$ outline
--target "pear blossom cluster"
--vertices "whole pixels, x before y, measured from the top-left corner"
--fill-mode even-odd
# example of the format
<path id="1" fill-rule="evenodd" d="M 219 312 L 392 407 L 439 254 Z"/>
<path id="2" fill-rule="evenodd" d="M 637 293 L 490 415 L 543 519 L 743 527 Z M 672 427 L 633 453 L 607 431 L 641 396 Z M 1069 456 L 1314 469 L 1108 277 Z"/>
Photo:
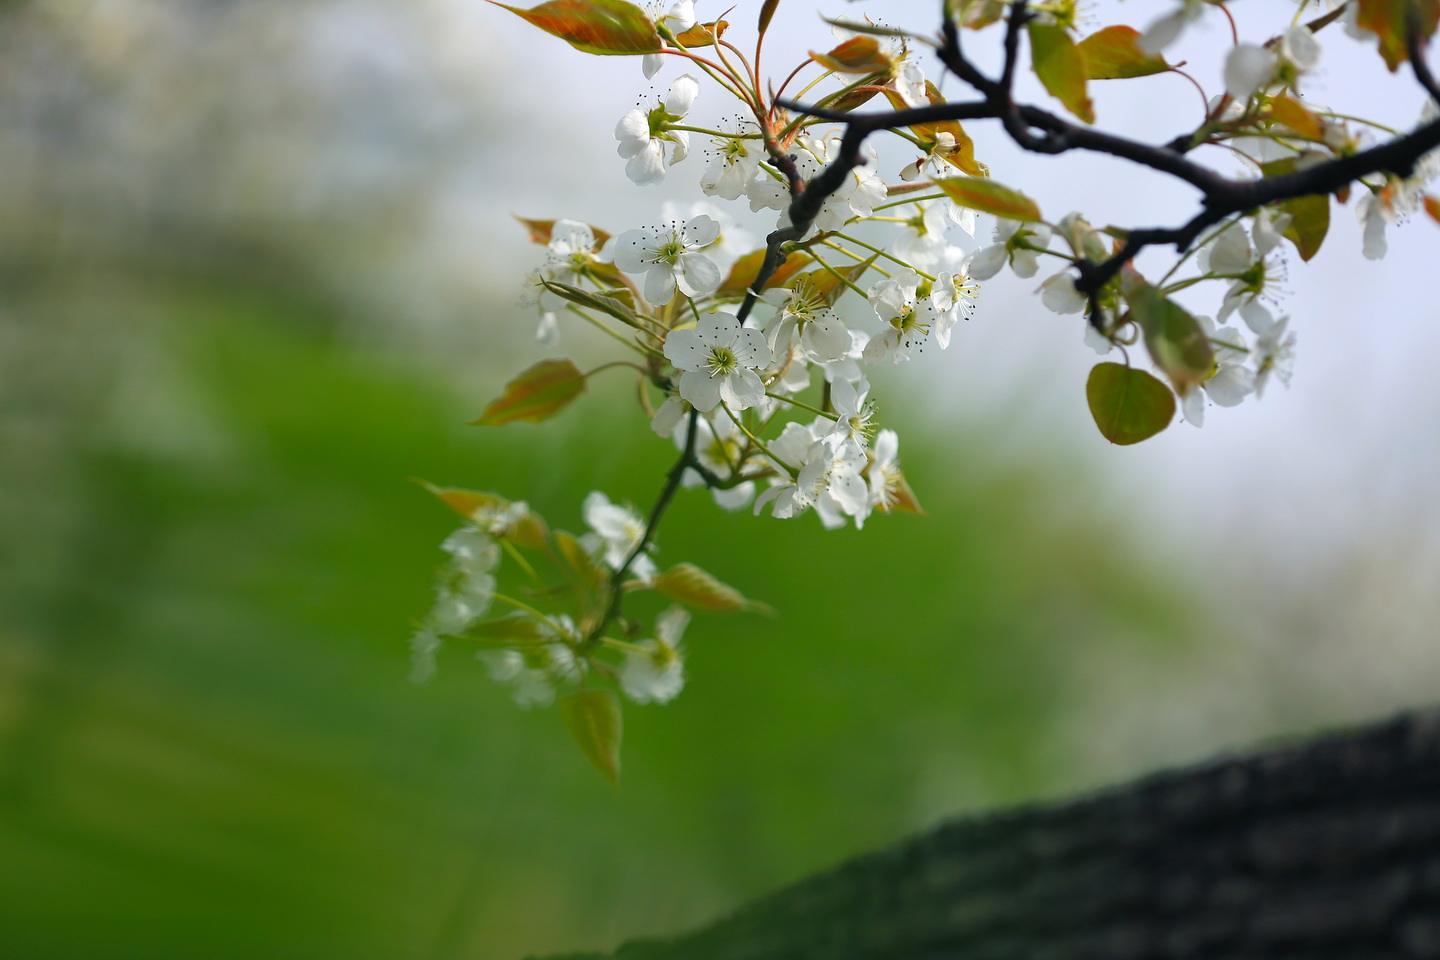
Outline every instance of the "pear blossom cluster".
<path id="1" fill-rule="evenodd" d="M 438 571 L 435 601 L 412 635 L 412 676 L 422 682 L 434 674 L 436 657 L 447 643 L 470 647 L 486 673 L 521 707 L 544 707 L 583 684 L 595 671 L 616 677 L 623 694 L 636 703 L 665 703 L 680 693 L 685 681 L 682 638 L 690 617 L 685 608 L 672 604 L 657 615 L 648 631 L 634 622 L 625 625 L 626 638 L 586 635 L 584 606 L 543 612 L 530 602 L 507 593 L 501 579 L 505 557 L 532 581 L 521 592 L 532 593 L 546 559 L 563 552 L 559 544 L 573 544 L 582 570 L 602 576 L 622 571 L 636 588 L 651 584 L 659 574 L 648 544 L 627 567 L 626 561 L 640 545 L 645 525 L 633 507 L 612 502 L 604 493 L 595 490 L 582 503 L 586 531 L 578 537 L 547 533 L 543 520 L 524 502 L 508 503 L 490 494 L 440 546 L 447 559 Z M 577 571 L 574 563 L 563 561 L 571 574 Z"/>
<path id="2" fill-rule="evenodd" d="M 1041 316 L 1075 317 L 1075 337 L 1107 360 L 1093 368 L 1135 368 L 1148 354 L 1163 398 L 1150 436 L 1179 415 L 1200 428 L 1209 406 L 1236 407 L 1292 376 L 1297 339 L 1283 301 L 1291 267 L 1315 254 L 1328 228 L 1331 196 L 1279 202 L 1226 216 L 1183 245 L 1164 273 L 1131 262 L 1105 273 L 1128 234 L 1074 211 L 1050 220 L 1025 194 L 997 183 L 962 124 L 950 119 L 879 131 L 853 152 L 842 140 L 847 113 L 870 103 L 900 109 L 945 104 L 928 38 L 863 20 L 835 26 L 834 48 L 764 80 L 758 40 L 751 58 L 724 33 L 731 10 L 697 8 L 697 0 L 661 0 L 631 9 L 620 52 L 634 52 L 635 32 L 654 31 L 641 73 L 660 86 L 640 95 L 615 123 L 616 180 L 649 191 L 683 177 L 699 191 L 694 203 L 657 202 L 655 217 L 638 215 L 613 235 L 576 219 L 521 221 L 545 253 L 525 284 L 541 344 L 603 333 L 619 358 L 585 374 L 566 361 L 545 361 L 514 381 L 496 404 L 495 422 L 544 419 L 575 398 L 586 378 L 608 368 L 633 373 L 639 414 L 680 456 L 646 514 L 594 492 L 582 504 L 588 531 L 578 538 L 548 531 L 521 503 L 462 510 L 468 523 L 448 539 L 434 605 L 415 634 L 416 674 L 428 675 L 437 650 L 452 637 L 475 643 L 490 674 L 525 705 L 539 705 L 603 679 L 636 704 L 666 702 L 685 685 L 682 639 L 692 612 L 756 609 L 736 591 L 690 564 L 663 568 L 654 555 L 655 529 L 674 495 L 704 488 L 720 508 L 787 520 L 813 514 L 823 528 L 862 527 L 877 514 L 921 511 L 900 461 L 898 433 L 885 423 L 885 390 L 916 359 L 948 350 L 977 311 L 982 284 L 1010 284 L 1033 294 Z M 1322 30 L 1384 46 L 1351 4 L 1301 0 L 1265 39 L 1242 40 L 1236 28 L 1216 77 L 1185 76 L 1202 92 L 1203 109 L 1189 153 L 1220 146 L 1227 178 L 1281 174 L 1363 150 L 1380 128 L 1309 97 L 1310 80 L 1323 65 Z M 1384 256 L 1389 231 L 1423 208 L 1440 220 L 1440 203 L 1426 191 L 1440 172 L 1440 152 L 1431 152 L 1405 174 L 1366 175 L 1333 200 L 1351 205 L 1362 226 L 1364 257 Z M 1108 56 L 1133 58 L 1111 80 L 1185 71 L 1167 59 L 1203 19 L 1230 19 L 1223 0 L 1168 1 L 1142 30 L 1108 27 Z M 1031 5 L 1028 22 L 1055 48 L 1084 49 L 1090 13 L 1071 0 Z M 944 7 L 962 27 L 980 29 L 1001 19 L 1010 5 L 991 0 L 959 0 Z M 1063 89 L 1035 50 L 1034 74 L 1088 124 L 1091 100 Z M 502 554 L 531 581 L 519 595 L 496 588 Z M 604 44 L 607 20 L 564 34 L 580 49 Z M 628 610 L 631 595 L 665 597 L 666 609 L 638 618 Z M 566 575 L 558 580 L 539 571 L 536 550 Z M 795 203 L 834 169 L 814 204 Z M 1117 444 L 1137 441 L 1108 431 L 1091 399 L 1100 432 Z M 1438 105 L 1427 100 L 1418 123 L 1433 123 Z M 824 112 L 800 112 L 794 101 L 813 103 Z"/>

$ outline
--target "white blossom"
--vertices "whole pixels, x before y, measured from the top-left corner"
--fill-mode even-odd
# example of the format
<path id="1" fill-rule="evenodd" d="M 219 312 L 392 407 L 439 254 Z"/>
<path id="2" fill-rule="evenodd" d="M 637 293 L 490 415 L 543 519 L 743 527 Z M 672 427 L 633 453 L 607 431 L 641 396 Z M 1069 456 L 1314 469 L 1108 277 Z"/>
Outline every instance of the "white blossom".
<path id="1" fill-rule="evenodd" d="M 1150 23 L 1139 39 L 1138 44 L 1142 51 L 1151 55 L 1157 55 L 1177 40 L 1185 28 L 1200 17 L 1206 6 L 1205 0 L 1182 0 L 1178 7 Z"/>
<path id="2" fill-rule="evenodd" d="M 643 289 L 646 300 L 658 305 L 668 303 L 677 288 L 688 297 L 702 297 L 714 292 L 723 280 L 719 268 L 702 250 L 715 242 L 719 235 L 719 225 L 713 218 L 701 215 L 684 222 L 627 231 L 614 239 L 614 257 L 616 266 L 627 274 L 643 276 Z"/>
<path id="3" fill-rule="evenodd" d="M 771 352 L 777 359 L 793 348 L 798 347 L 804 359 L 825 363 L 837 360 L 844 356 L 851 344 L 850 334 L 844 323 L 829 305 L 826 299 L 807 282 L 799 281 L 789 288 L 777 287 L 762 293 L 762 300 L 776 308 L 776 314 L 765 330 Z"/>
<path id="4" fill-rule="evenodd" d="M 1255 372 L 1254 386 L 1257 397 L 1261 396 L 1272 374 L 1288 387 L 1292 375 L 1296 334 L 1287 331 L 1289 317 L 1282 317 L 1267 331 L 1259 336 L 1254 347 Z"/>
<path id="5" fill-rule="evenodd" d="M 868 342 L 863 358 L 869 362 L 888 360 L 897 363 L 910 359 L 911 351 L 919 347 L 928 335 L 930 329 L 923 322 L 930 312 L 920 310 L 916 300 L 921 277 L 914 271 L 908 269 L 874 283 L 868 293 L 868 298 L 878 317 L 886 326 Z"/>
<path id="6" fill-rule="evenodd" d="M 666 337 L 664 355 L 680 370 L 679 389 L 682 397 L 703 413 L 712 410 L 722 402 L 734 412 L 760 404 L 765 399 L 765 388 L 756 371 L 770 361 L 770 352 L 761 331 L 743 327 L 731 314 L 716 312 L 702 317 L 695 328 L 674 330 Z"/>
<path id="7" fill-rule="evenodd" d="M 500 548 L 491 535 L 475 525 L 468 524 L 459 528 L 443 542 L 441 548 L 449 557 L 448 563 L 440 572 L 431 609 L 411 638 L 412 678 L 419 683 L 428 680 L 434 671 L 434 659 L 444 636 L 458 634 L 486 614 L 494 598 L 496 582 L 493 573 L 500 560 Z"/>
<path id="8" fill-rule="evenodd" d="M 1238 101 L 1246 101 L 1262 87 L 1268 84 L 1274 76 L 1279 61 L 1275 53 L 1263 46 L 1251 43 L 1242 43 L 1233 47 L 1227 55 L 1224 67 L 1224 80 L 1227 92 Z"/>
<path id="9" fill-rule="evenodd" d="M 671 607 L 659 616 L 656 623 L 655 638 L 643 641 L 627 651 L 619 675 L 620 685 L 625 694 L 636 703 L 666 703 L 680 693 L 684 685 L 684 669 L 681 639 L 691 616 L 681 607 Z"/>
<path id="10" fill-rule="evenodd" d="M 1043 282 L 1037 290 L 1041 293 L 1042 303 L 1051 311 L 1062 315 L 1079 313 L 1084 310 L 1088 302 L 1087 296 L 1079 291 L 1075 282 L 1075 274 L 1067 268 L 1053 275 Z"/>
<path id="11" fill-rule="evenodd" d="M 689 143 L 687 131 L 670 129 L 670 124 L 683 118 L 689 111 L 699 91 L 699 82 L 693 75 L 685 74 L 675 80 L 664 99 L 647 111 L 636 105 L 617 122 L 615 130 L 618 154 L 627 161 L 626 174 L 634 182 L 642 186 L 662 181 L 668 167 L 683 160 L 688 152 Z"/>
<path id="12" fill-rule="evenodd" d="M 1280 47 L 1280 57 L 1299 72 L 1308 72 L 1318 65 L 1322 52 L 1321 46 L 1307 26 L 1298 24 L 1289 29 L 1281 38 Z"/>
<path id="13" fill-rule="evenodd" d="M 737 136 L 714 139 L 714 147 L 700 184 L 702 190 L 706 195 L 717 196 L 727 200 L 736 200 L 745 192 L 755 178 L 760 175 L 760 161 L 764 155 L 764 148 L 759 139 Z"/>
<path id="14" fill-rule="evenodd" d="M 786 473 L 784 465 L 777 463 L 776 468 L 787 478 L 777 481 L 757 498 L 754 509 L 757 514 L 769 503 L 776 518 L 790 518 L 813 507 L 826 529 L 843 525 L 845 515 L 855 518 L 858 527 L 870 511 L 868 489 L 861 475 L 867 463 L 863 448 L 854 441 L 828 434 L 828 422 L 805 426 L 792 422 L 786 425 L 779 438 L 770 443 L 771 451 L 799 471 L 792 480 Z"/>
<path id="15" fill-rule="evenodd" d="M 1243 336 L 1234 328 L 1224 327 L 1217 330 L 1214 321 L 1206 316 L 1195 316 L 1196 320 L 1204 331 L 1211 344 L 1217 365 L 1214 374 L 1196 387 L 1191 387 L 1181 398 L 1182 411 L 1186 422 L 1197 428 L 1203 426 L 1205 401 L 1210 400 L 1223 407 L 1234 407 L 1255 391 L 1255 375 L 1245 364 L 1249 356 Z"/>
<path id="16" fill-rule="evenodd" d="M 595 491 L 587 495 L 583 503 L 583 516 L 591 531 L 581 541 L 596 553 L 611 570 L 618 570 L 643 539 L 645 531 L 645 523 L 633 509 L 613 503 L 601 492 Z M 654 577 L 657 568 L 647 553 L 641 552 L 628 569 L 639 579 L 648 580 Z"/>
<path id="17" fill-rule="evenodd" d="M 868 468 L 870 499 L 873 508 L 887 511 L 895 505 L 904 483 L 898 460 L 898 435 L 894 430 L 884 429 L 876 436 L 872 458 Z"/>
<path id="18" fill-rule="evenodd" d="M 655 412 L 651 421 L 652 430 L 661 437 L 671 436 L 680 425 L 682 419 L 688 407 L 684 400 L 674 395 L 669 395 Z"/>
<path id="19" fill-rule="evenodd" d="M 1026 280 L 1033 277 L 1038 270 L 1038 251 L 1032 247 L 1044 249 L 1048 244 L 1052 233 L 1047 224 L 1029 223 L 1000 218 L 996 221 L 993 243 L 977 251 L 969 262 L 969 274 L 977 280 L 987 280 L 995 276 L 1008 262 L 1016 276 Z"/>
<path id="20" fill-rule="evenodd" d="M 910 108 L 928 106 L 930 102 L 927 92 L 925 75 L 922 66 L 913 58 L 908 58 L 900 64 L 894 80 L 894 87 L 903 102 Z"/>
<path id="21" fill-rule="evenodd" d="M 696 420 L 695 456 L 706 469 L 722 478 L 742 472 L 746 465 L 741 459 L 747 439 L 734 422 L 721 410 Z M 754 496 L 755 483 L 747 480 L 732 487 L 711 489 L 712 496 L 717 505 L 726 510 L 737 510 L 749 503 Z M 687 440 L 688 423 L 682 422 L 672 429 L 671 435 L 676 447 L 683 450 Z M 693 469 L 687 469 L 682 478 L 685 487 L 696 487 L 705 484 L 704 478 Z"/>
<path id="22" fill-rule="evenodd" d="M 837 417 L 831 434 L 843 440 L 849 440 L 863 446 L 867 444 L 872 431 L 876 405 L 869 399 L 870 384 L 866 378 L 862 377 L 856 381 L 838 380 L 832 387 L 831 398 Z"/>
<path id="23" fill-rule="evenodd" d="M 673 34 L 683 33 L 693 27 L 696 22 L 694 0 L 676 0 L 668 9 L 661 3 L 646 4 L 646 11 L 658 27 L 662 27 Z M 648 53 L 642 57 L 642 69 L 647 79 L 653 77 L 663 66 L 663 55 L 658 53 Z"/>
<path id="24" fill-rule="evenodd" d="M 929 301 L 929 308 L 932 314 L 931 334 L 941 350 L 948 349 L 953 327 L 962 316 L 968 318 L 973 313 L 980 286 L 962 268 L 962 270 L 940 274 L 932 285 Z"/>
<path id="25" fill-rule="evenodd" d="M 1257 218 L 1253 244 L 1243 225 L 1237 223 L 1224 230 L 1200 252 L 1201 267 L 1208 272 L 1232 279 L 1218 313 L 1218 321 L 1223 322 L 1237 309 L 1248 327 L 1257 334 L 1262 334 L 1274 326 L 1273 316 L 1260 300 L 1271 280 L 1272 268 L 1265 258 L 1278 246 L 1280 234 L 1271 220 Z"/>

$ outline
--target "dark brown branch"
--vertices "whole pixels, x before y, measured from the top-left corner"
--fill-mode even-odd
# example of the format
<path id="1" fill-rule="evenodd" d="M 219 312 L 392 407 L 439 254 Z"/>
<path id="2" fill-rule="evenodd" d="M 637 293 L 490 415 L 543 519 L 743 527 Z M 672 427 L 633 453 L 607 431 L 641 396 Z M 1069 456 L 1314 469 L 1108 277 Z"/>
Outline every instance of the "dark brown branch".
<path id="1" fill-rule="evenodd" d="M 665 484 L 652 508 L 642 535 L 620 566 L 611 575 L 608 586 L 609 597 L 603 614 L 586 636 L 586 646 L 597 645 L 607 626 L 620 614 L 624 591 L 624 577 L 650 545 L 666 510 L 680 487 L 687 469 L 698 469 L 710 479 L 715 476 L 699 462 L 695 452 L 698 429 L 698 411 L 692 408 L 688 416 L 687 431 L 683 451 L 668 473 Z"/>
<path id="2" fill-rule="evenodd" d="M 1205 229 L 1231 215 L 1296 198 L 1333 193 L 1366 176 L 1379 173 L 1409 176 L 1424 155 L 1440 147 L 1440 118 L 1387 142 L 1351 155 L 1323 161 L 1289 173 L 1248 180 L 1230 179 L 1184 156 L 1193 134 L 1164 145 L 1155 145 L 1073 123 L 1039 107 L 1014 102 L 1011 95 L 1022 29 L 1032 16 L 1025 0 L 1012 0 L 1004 40 L 1005 62 L 998 80 L 989 78 L 963 55 L 959 26 L 946 16 L 939 56 L 946 67 L 982 95 L 984 100 L 941 104 L 881 113 L 844 114 L 781 100 L 781 105 L 795 112 L 847 124 L 840 154 L 790 206 L 794 228 L 770 235 L 774 242 L 755 286 L 758 290 L 783 260 L 778 246 L 803 236 L 824 201 L 860 161 L 860 146 L 867 135 L 884 129 L 950 120 L 998 119 L 1016 144 L 1031 152 L 1054 155 L 1077 149 L 1118 157 L 1172 176 L 1197 188 L 1202 193 L 1202 209 L 1184 225 L 1131 230 L 1115 255 L 1099 263 L 1079 261 L 1077 288 L 1091 297 L 1091 321 L 1100 326 L 1097 293 L 1147 246 L 1173 244 L 1180 252 L 1190 247 Z M 1417 24 L 1410 29 L 1410 61 L 1418 83 L 1440 103 L 1440 88 L 1423 57 L 1423 39 Z M 746 298 L 741 317 L 747 314 L 753 298 Z"/>

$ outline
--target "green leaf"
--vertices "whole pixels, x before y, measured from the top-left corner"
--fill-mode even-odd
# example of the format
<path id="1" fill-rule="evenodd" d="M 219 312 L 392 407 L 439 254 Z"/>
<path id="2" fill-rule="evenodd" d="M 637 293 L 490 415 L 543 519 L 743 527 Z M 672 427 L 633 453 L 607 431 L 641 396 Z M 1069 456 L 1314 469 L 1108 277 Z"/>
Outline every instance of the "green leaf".
<path id="1" fill-rule="evenodd" d="M 1379 51 L 1390 71 L 1395 72 L 1401 64 L 1409 59 L 1407 37 L 1412 14 L 1420 26 L 1422 37 L 1427 38 L 1434 34 L 1440 21 L 1440 0 L 1357 0 L 1356 25 L 1377 35 L 1379 39 Z"/>
<path id="2" fill-rule="evenodd" d="M 1289 200 L 1278 205 L 1279 210 L 1289 215 L 1290 221 L 1282 234 L 1292 242 L 1303 261 L 1309 261 L 1318 253 L 1329 231 L 1331 203 L 1329 195 L 1313 195 Z"/>
<path id="3" fill-rule="evenodd" d="M 1274 120 L 1307 139 L 1318 141 L 1324 138 L 1324 127 L 1320 118 L 1293 98 L 1282 94 L 1273 98 L 1270 103 L 1271 116 Z"/>
<path id="4" fill-rule="evenodd" d="M 614 694 L 607 690 L 581 690 L 562 699 L 560 705 L 567 728 L 587 759 L 610 783 L 618 785 L 620 772 L 620 750 L 622 735 L 622 722 L 619 703 Z"/>
<path id="5" fill-rule="evenodd" d="M 663 595 L 693 608 L 713 612 L 735 612 L 740 611 L 771 612 L 768 606 L 747 599 L 736 589 L 720 581 L 704 570 L 690 563 L 681 563 L 655 576 L 651 585 Z"/>
<path id="6" fill-rule="evenodd" d="M 1154 286 L 1143 281 L 1137 281 L 1126 285 L 1125 296 L 1131 308 L 1131 315 L 1142 331 L 1147 349 L 1153 361 L 1167 376 L 1178 392 L 1183 393 L 1212 376 L 1215 371 L 1214 353 L 1206 333 L 1195 318 L 1176 302 L 1166 297 Z"/>
<path id="7" fill-rule="evenodd" d="M 518 8 L 493 0 L 488 0 L 493 4 L 508 10 L 547 32 L 564 40 L 583 52 L 601 55 L 632 55 L 659 52 L 662 44 L 653 22 L 640 8 L 623 0 L 551 0 L 529 9 Z"/>
<path id="8" fill-rule="evenodd" d="M 481 417 L 471 421 L 472 425 L 497 426 L 519 421 L 540 422 L 549 418 L 575 400 L 585 390 L 585 376 L 570 360 L 544 360 L 532 366 L 507 385 L 504 394 L 489 405 Z"/>
<path id="9" fill-rule="evenodd" d="M 766 0 L 762 5 L 758 20 L 758 33 L 763 34 L 767 31 L 771 21 L 778 7 L 780 0 Z"/>
<path id="10" fill-rule="evenodd" d="M 1087 68 L 1084 55 L 1063 27 L 1033 19 L 1027 27 L 1031 43 L 1033 71 L 1049 93 L 1061 101 L 1070 112 L 1086 123 L 1093 123 L 1095 119 L 1092 102 L 1087 93 Z"/>
<path id="11" fill-rule="evenodd" d="M 1290 221 L 1282 234 L 1293 244 L 1304 261 L 1312 259 L 1318 251 L 1327 235 L 1330 222 L 1330 195 L 1313 195 L 1296 198 L 1275 205 L 1275 210 L 1289 215 Z M 1298 157 L 1288 157 L 1262 164 L 1261 171 L 1265 177 L 1290 173 L 1298 168 Z M 1315 152 L 1301 156 L 1305 158 L 1323 156 Z"/>
<path id="12" fill-rule="evenodd" d="M 542 622 L 529 615 L 517 613 L 498 618 L 479 621 L 466 626 L 461 636 L 484 647 L 497 648 L 513 648 L 546 644 L 554 642 L 554 635 Z"/>
<path id="13" fill-rule="evenodd" d="M 1162 57 L 1148 54 L 1139 47 L 1140 32 L 1129 26 L 1117 25 L 1105 28 L 1087 37 L 1079 43 L 1079 49 L 1084 58 L 1088 78 L 1094 80 L 1137 78 L 1165 72 L 1171 67 Z"/>
<path id="14" fill-rule="evenodd" d="M 1020 192 L 989 179 L 969 177 L 947 177 L 937 181 L 936 185 L 961 206 L 1018 221 L 1039 221 L 1043 218 L 1035 202 Z"/>
<path id="15" fill-rule="evenodd" d="M 825 54 L 810 51 L 810 56 L 812 60 L 837 73 L 863 75 L 878 73 L 888 73 L 893 67 L 893 60 L 882 49 L 878 41 L 868 36 L 851 37 Z"/>
<path id="16" fill-rule="evenodd" d="M 737 259 L 716 293 L 720 297 L 742 297 L 758 274 L 767 250 L 762 248 L 746 254 Z M 768 289 L 786 284 L 797 272 L 810 262 L 811 258 L 803 252 L 791 253 L 767 281 L 762 289 Z"/>
<path id="17" fill-rule="evenodd" d="M 557 221 L 553 219 L 546 220 L 525 218 L 517 215 L 511 215 L 527 230 L 528 238 L 535 244 L 546 245 L 550 242 L 554 225 Z M 590 226 L 594 235 L 597 249 L 605 244 L 611 236 L 608 232 L 592 225 Z"/>
<path id="18" fill-rule="evenodd" d="M 630 308 L 622 301 L 613 297 L 584 290 L 558 281 L 542 280 L 543 286 L 560 297 L 577 305 L 600 311 L 632 327 L 639 328 L 639 322 Z"/>
<path id="19" fill-rule="evenodd" d="M 609 572 L 580 542 L 576 537 L 563 530 L 556 530 L 552 537 L 558 553 L 583 586 L 592 590 L 604 584 L 609 579 Z"/>
<path id="20" fill-rule="evenodd" d="M 1173 418 L 1175 411 L 1175 397 L 1165 384 L 1147 372 L 1112 362 L 1101 362 L 1093 368 L 1086 384 L 1087 401 L 1096 425 L 1107 440 L 1118 445 L 1129 445 L 1145 440 L 1166 428 Z"/>

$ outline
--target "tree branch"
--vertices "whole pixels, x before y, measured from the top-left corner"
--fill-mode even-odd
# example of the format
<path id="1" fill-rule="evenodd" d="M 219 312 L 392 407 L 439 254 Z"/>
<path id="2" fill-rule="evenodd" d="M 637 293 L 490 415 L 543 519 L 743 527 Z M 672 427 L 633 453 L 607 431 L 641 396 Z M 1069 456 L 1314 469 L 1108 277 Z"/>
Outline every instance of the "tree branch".
<path id="1" fill-rule="evenodd" d="M 665 484 L 652 508 L 642 535 L 620 566 L 612 573 L 609 583 L 609 599 L 604 614 L 587 635 L 585 645 L 590 646 L 596 644 L 610 623 L 619 615 L 622 603 L 624 578 L 634 564 L 650 545 L 666 510 L 680 487 L 687 469 L 698 469 L 711 478 L 715 475 L 700 465 L 695 454 L 699 412 L 692 408 L 689 414 L 685 443 L 682 453 L 668 472 Z"/>
<path id="2" fill-rule="evenodd" d="M 792 227 L 771 234 L 767 257 L 753 288 L 759 290 L 783 260 L 779 246 L 802 237 L 823 203 L 861 161 L 860 149 L 865 138 L 879 130 L 952 120 L 999 120 L 1013 141 L 1027 151 L 1053 156 L 1077 149 L 1125 159 L 1184 181 L 1202 192 L 1201 210 L 1181 226 L 1131 229 L 1116 254 L 1098 263 L 1079 260 L 1077 288 L 1091 299 L 1091 321 L 1100 327 L 1097 295 L 1144 247 L 1172 244 L 1182 253 L 1210 226 L 1231 215 L 1291 199 L 1333 193 L 1366 176 L 1379 173 L 1409 176 L 1424 155 L 1440 147 L 1440 118 L 1365 151 L 1316 163 L 1292 172 L 1249 180 L 1231 179 L 1184 156 L 1194 134 L 1158 146 L 1071 122 L 1037 106 L 1014 103 L 1011 93 L 1019 52 L 1021 30 L 1032 17 L 1026 0 L 1012 0 L 1004 40 L 1005 61 L 998 81 L 985 76 L 962 52 L 959 26 L 945 15 L 939 56 L 946 67 L 982 95 L 983 100 L 940 104 L 890 112 L 846 114 L 781 100 L 780 105 L 798 113 L 847 124 L 840 153 L 832 163 L 791 202 Z M 1440 104 L 1440 86 L 1423 58 L 1423 37 L 1417 23 L 1410 24 L 1410 63 L 1418 83 Z M 749 294 L 740 314 L 743 321 L 754 301 Z"/>

